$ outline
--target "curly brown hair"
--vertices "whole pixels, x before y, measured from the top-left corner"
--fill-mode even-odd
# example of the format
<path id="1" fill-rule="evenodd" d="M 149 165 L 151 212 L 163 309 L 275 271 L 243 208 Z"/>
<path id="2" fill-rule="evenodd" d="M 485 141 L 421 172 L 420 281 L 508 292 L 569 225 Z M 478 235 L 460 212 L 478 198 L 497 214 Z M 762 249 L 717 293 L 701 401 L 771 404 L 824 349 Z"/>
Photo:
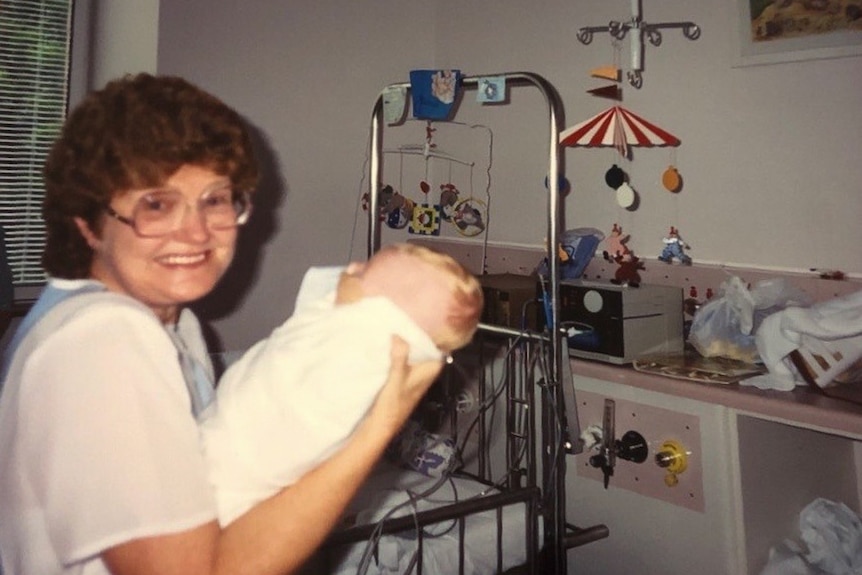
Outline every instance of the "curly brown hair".
<path id="1" fill-rule="evenodd" d="M 205 167 L 230 178 L 235 189 L 253 191 L 259 180 L 258 168 L 247 126 L 238 113 L 217 98 L 179 77 L 152 75 L 144 73 L 114 80 L 98 91 L 92 93 L 71 113 L 47 158 L 44 168 L 45 195 L 42 210 L 47 239 L 41 263 L 50 276 L 72 279 L 89 277 L 93 253 L 75 225 L 73 218 L 80 217 L 95 231 L 100 231 L 105 208 L 114 197 L 128 190 L 160 186 L 184 164 Z"/>

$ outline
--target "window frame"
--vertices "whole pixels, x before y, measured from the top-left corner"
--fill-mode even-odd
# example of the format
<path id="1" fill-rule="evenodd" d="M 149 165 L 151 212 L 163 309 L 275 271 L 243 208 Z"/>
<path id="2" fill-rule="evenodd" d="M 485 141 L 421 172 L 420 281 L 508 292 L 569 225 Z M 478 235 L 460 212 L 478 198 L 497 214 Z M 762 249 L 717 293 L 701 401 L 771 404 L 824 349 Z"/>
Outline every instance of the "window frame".
<path id="1" fill-rule="evenodd" d="M 67 64 L 66 99 L 63 119 L 67 115 L 69 110 L 83 98 L 89 88 L 90 55 L 91 35 L 94 0 L 69 0 L 70 16 L 69 30 L 70 34 L 68 48 L 66 56 Z M 36 299 L 44 286 L 46 280 L 38 281 L 29 280 L 25 283 L 14 283 L 14 302 L 26 302 Z M 36 194 L 35 201 L 41 201 L 40 197 Z"/>

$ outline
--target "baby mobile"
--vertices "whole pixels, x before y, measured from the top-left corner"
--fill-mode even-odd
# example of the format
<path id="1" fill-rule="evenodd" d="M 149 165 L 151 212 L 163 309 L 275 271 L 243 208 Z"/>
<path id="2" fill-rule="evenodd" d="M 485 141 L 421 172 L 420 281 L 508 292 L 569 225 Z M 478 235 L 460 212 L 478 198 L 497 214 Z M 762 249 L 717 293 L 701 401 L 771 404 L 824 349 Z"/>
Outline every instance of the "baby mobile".
<path id="1" fill-rule="evenodd" d="M 398 192 L 389 184 L 383 185 L 380 194 L 380 220 L 393 229 L 406 229 L 410 234 L 439 236 L 442 223 L 450 224 L 457 233 L 466 237 L 473 237 L 485 232 L 487 225 L 487 202 L 473 196 L 473 178 L 474 162 L 458 158 L 439 149 L 433 138 L 436 129 L 431 121 L 426 121 L 425 142 L 420 145 L 405 145 L 393 150 L 383 150 L 387 153 L 398 153 L 401 157 L 400 180 L 403 180 L 403 155 L 422 155 L 425 161 L 424 174 L 418 185 L 421 198 L 415 201 Z M 448 179 L 439 186 L 439 195 L 436 202 L 432 199 L 432 187 L 429 183 L 429 165 L 432 158 L 448 162 Z M 469 193 L 465 198 L 452 179 L 452 164 L 460 164 L 469 168 Z M 363 198 L 363 209 L 368 209 L 367 193 Z M 404 190 L 403 181 L 399 181 L 399 187 Z"/>
<path id="2" fill-rule="evenodd" d="M 474 162 L 461 159 L 441 151 L 434 141 L 434 120 L 457 124 L 449 121 L 459 99 L 462 76 L 460 70 L 410 70 L 410 93 L 414 121 L 425 121 L 425 142 L 417 145 L 403 145 L 393 150 L 383 150 L 384 153 L 398 153 L 401 157 L 401 175 L 399 185 L 403 190 L 403 155 L 420 155 L 424 157 L 424 176 L 418 184 L 422 198 L 415 202 L 393 189 L 391 185 L 381 185 L 379 219 L 394 229 L 406 228 L 410 234 L 439 236 L 442 223 L 450 224 L 458 234 L 469 237 L 476 236 L 487 231 L 490 196 L 490 161 L 491 153 L 489 145 L 488 182 L 485 192 L 487 202 L 473 196 L 473 176 Z M 405 87 L 396 87 L 384 94 L 383 101 L 384 116 L 390 124 L 401 123 L 406 112 Z M 477 99 L 480 103 L 503 101 L 506 93 L 504 79 L 497 77 L 482 78 Z M 431 199 L 432 187 L 429 183 L 429 165 L 432 158 L 448 162 L 448 180 L 439 185 L 439 199 L 435 202 Z M 464 198 L 452 178 L 452 164 L 460 164 L 470 168 L 469 195 Z M 371 203 L 367 193 L 362 198 L 363 209 L 368 210 Z M 488 128 L 480 125 L 471 125 L 470 128 Z"/>
<path id="3" fill-rule="evenodd" d="M 623 159 L 631 161 L 631 147 L 677 147 L 680 143 L 679 138 L 620 105 L 615 104 L 595 115 L 563 131 L 560 135 L 560 145 L 571 147 L 614 147 Z M 660 28 L 680 28 L 687 39 L 694 40 L 700 36 L 700 28 L 691 22 L 671 22 L 648 24 L 642 20 L 640 0 L 631 0 L 632 18 L 627 22 L 612 21 L 608 26 L 581 28 L 576 35 L 582 44 L 590 44 L 595 32 L 607 32 L 611 37 L 616 56 L 619 52 L 620 44 L 627 34 L 631 34 L 631 68 L 627 75 L 630 84 L 636 88 L 642 88 L 644 36 L 655 46 L 660 46 L 662 38 Z M 616 262 L 620 266 L 616 279 L 621 282 L 638 283 L 637 269 L 643 269 L 638 259 L 628 247 L 619 243 L 621 236 L 628 240 L 628 235 L 623 235 L 619 224 L 615 223 L 606 241 L 605 259 Z M 639 198 L 626 172 L 615 162 L 605 173 L 605 183 L 614 190 L 616 203 L 627 211 L 637 210 Z M 612 84 L 589 90 L 591 95 L 622 101 L 621 72 L 615 58 L 615 64 L 591 70 L 591 76 L 613 81 Z M 677 228 L 670 225 L 670 231 L 663 241 L 665 245 L 659 260 L 668 263 L 675 261 L 688 265 L 692 259 L 683 252 L 690 246 L 681 240 Z M 665 189 L 676 195 L 682 188 L 682 179 L 678 171 L 672 153 L 668 168 L 662 174 L 661 181 Z"/>

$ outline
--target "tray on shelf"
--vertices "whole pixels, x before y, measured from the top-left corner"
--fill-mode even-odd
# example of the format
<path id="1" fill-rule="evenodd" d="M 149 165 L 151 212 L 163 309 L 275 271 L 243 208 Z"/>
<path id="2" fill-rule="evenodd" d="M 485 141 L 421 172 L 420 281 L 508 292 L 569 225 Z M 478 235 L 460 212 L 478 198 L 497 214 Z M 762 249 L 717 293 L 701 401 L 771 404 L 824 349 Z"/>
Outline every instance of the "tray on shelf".
<path id="1" fill-rule="evenodd" d="M 636 358 L 633 363 L 633 367 L 638 371 L 673 378 L 705 383 L 731 384 L 766 371 L 763 366 L 720 357 L 704 357 L 697 352 L 688 350 L 680 353 L 656 354 Z"/>

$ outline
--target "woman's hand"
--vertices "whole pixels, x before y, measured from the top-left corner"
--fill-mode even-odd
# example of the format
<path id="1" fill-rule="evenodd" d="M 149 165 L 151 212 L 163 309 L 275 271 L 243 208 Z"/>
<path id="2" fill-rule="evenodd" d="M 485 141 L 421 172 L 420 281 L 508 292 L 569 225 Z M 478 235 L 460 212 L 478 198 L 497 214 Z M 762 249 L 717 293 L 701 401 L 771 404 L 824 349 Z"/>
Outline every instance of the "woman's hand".
<path id="1" fill-rule="evenodd" d="M 440 373 L 444 361 L 428 361 L 415 365 L 408 365 L 409 345 L 401 338 L 393 335 L 390 353 L 391 363 L 387 381 L 381 390 L 369 415 L 369 419 L 382 426 L 393 435 L 399 430 Z"/>

